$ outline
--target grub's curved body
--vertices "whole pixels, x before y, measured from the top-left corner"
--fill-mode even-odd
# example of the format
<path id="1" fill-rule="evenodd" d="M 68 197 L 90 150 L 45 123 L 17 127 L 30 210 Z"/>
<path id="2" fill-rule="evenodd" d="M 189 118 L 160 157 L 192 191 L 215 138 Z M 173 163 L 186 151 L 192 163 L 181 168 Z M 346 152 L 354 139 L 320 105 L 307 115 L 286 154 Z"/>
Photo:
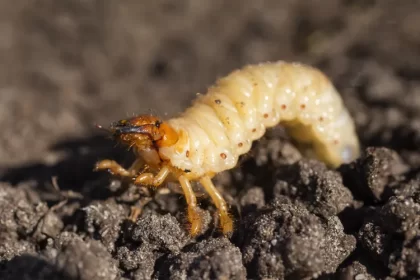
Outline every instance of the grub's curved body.
<path id="1" fill-rule="evenodd" d="M 183 189 L 188 206 L 188 218 L 191 225 L 190 234 L 195 235 L 201 231 L 201 218 L 190 182 L 198 180 L 211 197 L 219 211 L 221 227 L 224 233 L 232 232 L 233 226 L 226 202 L 214 186 L 211 179 L 215 174 L 235 167 L 240 156 L 250 150 L 253 141 L 262 137 L 267 128 L 280 124 L 285 126 L 302 151 L 319 159 L 332 167 L 351 161 L 359 156 L 359 144 L 353 121 L 343 104 L 341 97 L 326 76 L 318 70 L 303 64 L 281 62 L 251 65 L 235 71 L 222 78 L 203 95 L 199 95 L 190 108 L 178 117 L 165 121 L 153 116 L 143 115 L 113 123 L 109 130 L 117 140 L 133 148 L 139 158 L 128 171 L 112 160 L 103 160 L 96 165 L 96 170 L 106 169 L 114 174 L 134 178 L 134 183 L 159 186 L 170 177 L 178 181 Z M 139 172 L 143 163 L 157 171 L 157 174 Z"/>
<path id="2" fill-rule="evenodd" d="M 308 143 L 311 148 L 305 152 L 312 153 L 319 159 L 334 167 L 358 157 L 359 145 L 353 122 L 338 93 L 327 77 L 318 70 L 301 64 L 278 62 L 248 66 L 233 72 L 220 80 L 203 95 L 199 95 L 192 106 L 177 118 L 171 119 L 167 122 L 181 135 L 179 141 L 173 146 L 160 148 L 159 152 L 162 158 L 166 158 L 177 168 L 190 171 L 188 178 L 195 179 L 207 174 L 216 173 L 235 167 L 239 157 L 249 151 L 253 141 L 263 136 L 267 128 L 280 124 L 284 124 L 292 136 L 302 144 Z"/>

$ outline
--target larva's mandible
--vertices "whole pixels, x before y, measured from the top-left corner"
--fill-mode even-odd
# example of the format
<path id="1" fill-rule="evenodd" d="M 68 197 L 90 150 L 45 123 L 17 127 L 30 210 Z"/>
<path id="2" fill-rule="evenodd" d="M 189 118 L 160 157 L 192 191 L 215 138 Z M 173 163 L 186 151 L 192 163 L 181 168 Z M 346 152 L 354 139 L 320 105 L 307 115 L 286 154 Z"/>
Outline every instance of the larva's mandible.
<path id="1" fill-rule="evenodd" d="M 311 154 L 332 167 L 351 161 L 359 156 L 359 144 L 353 121 L 335 88 L 326 76 L 318 70 L 306 65 L 281 61 L 247 66 L 222 78 L 203 95 L 199 95 L 191 107 L 178 117 L 163 121 L 153 116 L 143 115 L 127 120 L 122 120 L 111 125 L 110 130 L 117 140 L 134 148 L 138 158 L 128 171 L 112 160 L 103 160 L 97 164 L 96 169 L 106 169 L 115 174 L 134 177 L 135 183 L 157 186 L 170 179 L 178 181 L 183 189 L 188 206 L 188 216 L 191 227 L 190 234 L 195 235 L 201 231 L 201 219 L 195 197 L 190 182 L 198 180 L 210 196 L 218 209 L 223 233 L 232 232 L 233 226 L 226 203 L 211 181 L 215 174 L 235 167 L 240 156 L 249 151 L 253 141 L 263 136 L 267 128 L 282 124 L 306 154 Z M 138 173 L 145 164 L 157 173 Z"/>

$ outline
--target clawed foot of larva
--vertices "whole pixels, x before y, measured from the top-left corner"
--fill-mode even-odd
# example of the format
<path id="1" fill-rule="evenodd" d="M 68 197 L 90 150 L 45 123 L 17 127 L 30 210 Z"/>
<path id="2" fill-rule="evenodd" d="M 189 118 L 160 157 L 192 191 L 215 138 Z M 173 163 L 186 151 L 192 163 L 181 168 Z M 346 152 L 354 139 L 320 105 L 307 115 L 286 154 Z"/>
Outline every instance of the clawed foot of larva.
<path id="1" fill-rule="evenodd" d="M 150 173 L 142 173 L 135 178 L 134 183 L 137 185 L 150 185 L 154 186 L 156 183 L 155 181 L 154 174 Z"/>
<path id="2" fill-rule="evenodd" d="M 190 224 L 190 235 L 193 237 L 197 236 L 201 231 L 202 229 L 202 218 L 200 214 L 199 210 L 197 207 L 193 207 L 189 206 L 187 210 L 188 216 L 188 220 Z"/>
<path id="3" fill-rule="evenodd" d="M 95 165 L 94 171 L 106 170 L 113 175 L 118 175 L 122 177 L 128 177 L 132 176 L 131 172 L 122 167 L 121 165 L 116 162 L 112 160 L 102 160 Z"/>
<path id="4" fill-rule="evenodd" d="M 232 219 L 229 213 L 225 211 L 219 213 L 220 219 L 220 226 L 224 235 L 229 235 L 233 232 L 234 224 Z"/>
<path id="5" fill-rule="evenodd" d="M 135 180 L 134 181 L 135 184 L 139 184 L 148 185 L 156 187 L 160 186 L 164 182 L 168 175 L 169 175 L 170 171 L 168 167 L 165 166 L 161 168 L 159 172 L 155 175 L 151 173 L 143 173 L 137 176 Z"/>
<path id="6" fill-rule="evenodd" d="M 128 219 L 134 223 L 135 223 L 137 219 L 140 215 L 142 213 L 142 209 L 138 207 L 134 206 L 131 207 L 130 215 L 129 215 Z"/>
<path id="7" fill-rule="evenodd" d="M 198 207 L 188 207 L 187 210 L 188 216 L 188 220 L 190 224 L 190 234 L 193 238 L 194 237 L 201 233 L 203 226 L 203 219 L 201 215 L 200 210 Z M 219 221 L 221 230 L 223 234 L 223 235 L 228 236 L 232 234 L 234 228 L 234 224 L 232 219 L 229 213 L 225 212 L 219 212 Z"/>

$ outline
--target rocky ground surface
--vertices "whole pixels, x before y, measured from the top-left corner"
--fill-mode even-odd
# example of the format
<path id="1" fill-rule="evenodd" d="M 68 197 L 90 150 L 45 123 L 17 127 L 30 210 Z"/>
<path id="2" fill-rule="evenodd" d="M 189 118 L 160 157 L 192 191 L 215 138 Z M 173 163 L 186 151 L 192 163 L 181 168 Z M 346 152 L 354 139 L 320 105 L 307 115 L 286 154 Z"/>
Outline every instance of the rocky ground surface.
<path id="1" fill-rule="evenodd" d="M 299 0 L 231 1 L 89 1 L 18 0 L 0 3 L 0 208 L 0 279 L 372 279 L 420 279 L 420 5 L 418 1 Z M 326 168 L 323 163 L 303 157 L 280 128 L 269 132 L 243 159 L 236 169 L 218 175 L 216 181 L 230 205 L 236 221 L 236 230 L 230 238 L 223 237 L 216 228 L 217 218 L 214 207 L 204 195 L 199 200 L 207 221 L 203 234 L 194 240 L 186 232 L 185 203 L 175 186 L 157 191 L 135 187 L 91 170 L 97 160 L 109 157 L 128 164 L 132 156 L 109 141 L 93 127 L 94 123 L 106 124 L 130 114 L 151 111 L 157 114 L 170 116 L 186 107 L 198 91 L 202 92 L 219 77 L 244 64 L 279 59 L 309 63 L 320 68 L 331 77 L 355 120 L 364 151 L 358 160 L 333 170 Z M 132 206 L 140 207 L 143 211 L 135 224 L 127 219 Z"/>

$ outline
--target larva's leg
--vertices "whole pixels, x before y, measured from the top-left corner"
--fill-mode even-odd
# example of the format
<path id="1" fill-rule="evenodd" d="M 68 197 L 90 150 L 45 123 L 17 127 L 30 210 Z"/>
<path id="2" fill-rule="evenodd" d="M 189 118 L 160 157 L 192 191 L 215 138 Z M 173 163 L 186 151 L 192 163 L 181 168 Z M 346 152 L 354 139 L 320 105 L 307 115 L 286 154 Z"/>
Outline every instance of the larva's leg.
<path id="1" fill-rule="evenodd" d="M 153 199 L 149 197 L 145 197 L 141 199 L 140 200 L 138 203 L 140 205 L 132 206 L 131 209 L 129 219 L 133 222 L 135 222 L 142 212 L 144 207 Z"/>
<path id="2" fill-rule="evenodd" d="M 119 164 L 115 161 L 111 160 L 103 160 L 97 163 L 95 167 L 94 171 L 104 170 L 108 170 L 109 172 L 110 173 L 114 175 L 118 175 L 122 177 L 133 177 L 140 170 L 143 165 L 144 167 L 144 161 L 141 159 L 136 159 L 133 164 L 132 164 L 128 170 L 124 168 Z"/>
<path id="3" fill-rule="evenodd" d="M 130 214 L 128 219 L 132 221 L 134 223 L 136 222 L 137 218 L 141 215 L 142 211 L 142 209 L 141 208 L 136 206 L 132 206 L 130 210 Z"/>
<path id="4" fill-rule="evenodd" d="M 142 169 L 145 165 L 145 163 L 143 159 L 139 158 L 134 161 L 128 170 L 133 176 L 138 173 L 140 169 Z"/>
<path id="5" fill-rule="evenodd" d="M 132 172 L 128 171 L 115 161 L 113 160 L 102 160 L 95 165 L 94 171 L 104 170 L 108 170 L 109 172 L 110 173 L 114 175 L 118 175 L 122 177 L 129 177 L 133 175 Z"/>
<path id="6" fill-rule="evenodd" d="M 192 189 L 191 183 L 190 182 L 186 177 L 182 176 L 181 175 L 178 179 L 183 190 L 184 194 L 188 207 L 188 219 L 191 225 L 190 232 L 191 236 L 195 236 L 201 231 L 202 223 L 202 218 L 201 218 L 197 204 L 196 197 Z"/>
<path id="7" fill-rule="evenodd" d="M 228 234 L 232 232 L 233 230 L 233 222 L 229 214 L 227 205 L 225 201 L 220 193 L 216 188 L 211 180 L 209 176 L 205 176 L 200 179 L 200 182 L 208 194 L 209 194 L 217 208 L 218 208 L 220 216 L 220 221 L 223 233 Z"/>
<path id="8" fill-rule="evenodd" d="M 165 180 L 169 174 L 170 172 L 169 168 L 165 166 L 164 165 L 156 175 L 155 175 L 151 173 L 143 173 L 138 176 L 135 180 L 134 184 L 142 184 L 149 185 L 157 187 L 161 185 Z"/>

